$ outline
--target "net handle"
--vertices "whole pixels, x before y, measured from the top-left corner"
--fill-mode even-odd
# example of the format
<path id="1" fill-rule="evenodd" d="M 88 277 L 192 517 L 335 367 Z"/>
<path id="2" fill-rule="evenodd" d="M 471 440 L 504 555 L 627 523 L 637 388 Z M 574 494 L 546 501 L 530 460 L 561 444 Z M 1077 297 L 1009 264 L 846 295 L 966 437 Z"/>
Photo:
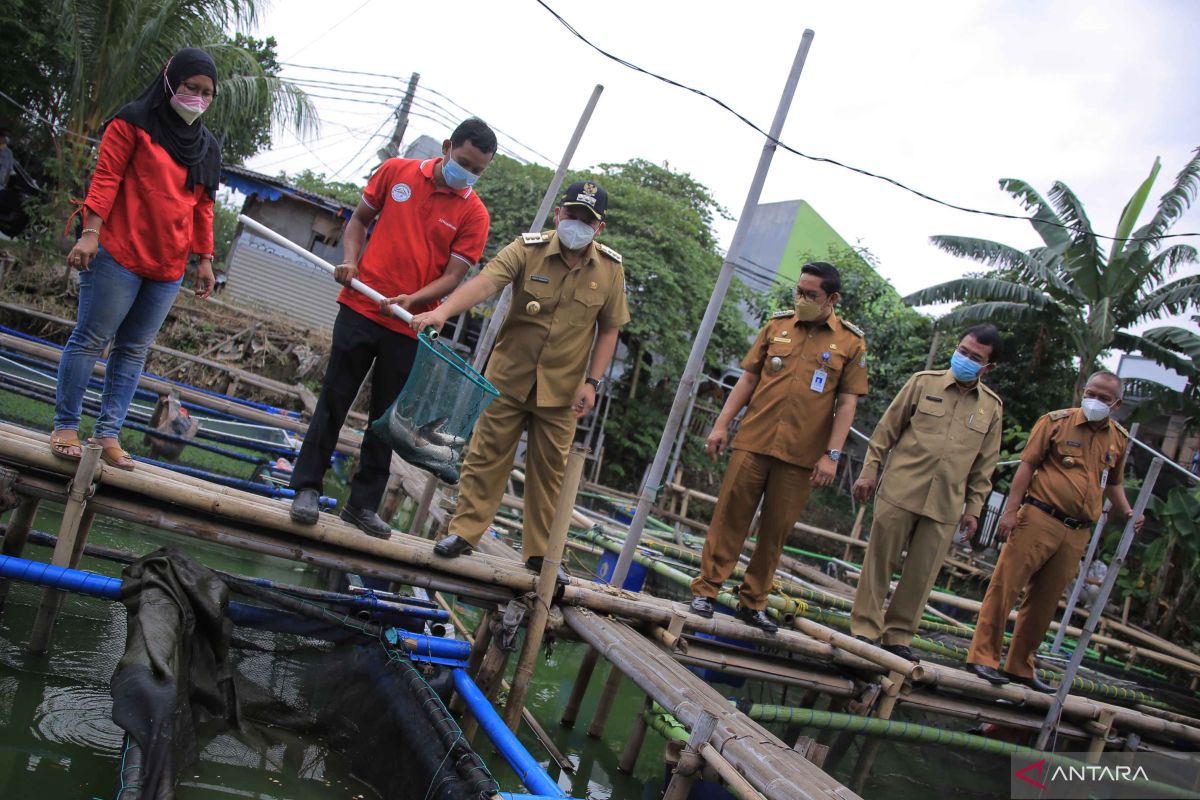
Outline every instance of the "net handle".
<path id="1" fill-rule="evenodd" d="M 256 234 L 296 254 L 314 265 L 323 269 L 331 275 L 335 274 L 335 266 L 269 228 L 243 214 L 238 214 L 238 221 Z M 385 296 L 358 279 L 352 279 L 350 287 L 378 303 L 386 300 Z M 412 322 L 413 315 L 397 304 L 389 304 L 388 309 L 404 322 Z M 440 334 L 429 325 L 422 333 L 432 340 L 436 340 Z"/>

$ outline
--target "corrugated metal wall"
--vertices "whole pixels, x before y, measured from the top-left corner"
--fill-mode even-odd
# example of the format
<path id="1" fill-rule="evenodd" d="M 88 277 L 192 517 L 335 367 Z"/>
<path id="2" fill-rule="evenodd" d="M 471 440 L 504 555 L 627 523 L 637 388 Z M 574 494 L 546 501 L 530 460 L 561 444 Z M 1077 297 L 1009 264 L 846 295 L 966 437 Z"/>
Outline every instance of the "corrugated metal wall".
<path id="1" fill-rule="evenodd" d="M 265 310 L 285 316 L 304 326 L 331 331 L 338 311 L 336 299 L 341 288 L 328 273 L 296 255 L 243 230 L 234 248 L 229 268 L 225 299 L 238 305 Z"/>

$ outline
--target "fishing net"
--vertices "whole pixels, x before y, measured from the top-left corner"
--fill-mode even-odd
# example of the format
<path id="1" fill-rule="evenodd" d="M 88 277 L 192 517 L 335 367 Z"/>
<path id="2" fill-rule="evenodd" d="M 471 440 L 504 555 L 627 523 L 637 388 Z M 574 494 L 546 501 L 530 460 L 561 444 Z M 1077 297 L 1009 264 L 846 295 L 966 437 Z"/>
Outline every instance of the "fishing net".
<path id="1" fill-rule="evenodd" d="M 403 390 L 386 412 L 371 424 L 371 430 L 384 441 L 405 461 L 429 472 L 447 484 L 456 484 L 459 479 L 459 464 L 466 441 L 479 415 L 491 400 L 500 394 L 496 388 L 444 343 L 420 334 L 419 348 L 412 370 Z"/>
<path id="2" fill-rule="evenodd" d="M 292 734 L 311 737 L 341 754 L 350 763 L 354 775 L 386 800 L 491 800 L 500 790 L 479 756 L 471 749 L 444 703 L 453 688 L 449 670 L 433 663 L 415 663 L 396 645 L 396 630 L 339 610 L 252 583 L 221 578 L 179 551 L 164 548 L 143 558 L 125 570 L 120 599 L 130 611 L 126 650 L 112 679 L 113 718 L 126 732 L 117 800 L 170 800 L 181 777 L 199 759 L 262 772 L 265 760 L 310 759 L 313 745 L 297 746 Z M 307 772 L 318 779 L 323 771 L 315 761 Z M 406 629 L 424 627 L 409 620 Z M 312 796 L 349 796 L 323 792 Z"/>

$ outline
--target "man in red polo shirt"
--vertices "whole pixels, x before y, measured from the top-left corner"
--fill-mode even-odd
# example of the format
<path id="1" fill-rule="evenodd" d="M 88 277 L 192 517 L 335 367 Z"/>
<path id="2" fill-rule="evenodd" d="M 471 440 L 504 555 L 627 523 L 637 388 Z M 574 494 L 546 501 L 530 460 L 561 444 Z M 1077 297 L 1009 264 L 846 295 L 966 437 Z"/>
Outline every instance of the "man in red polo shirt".
<path id="1" fill-rule="evenodd" d="M 318 518 L 318 496 L 344 420 L 374 362 L 369 417 L 380 418 L 404 387 L 417 350 L 416 335 L 407 323 L 381 312 L 379 304 L 349 288 L 352 279 L 359 279 L 415 314 L 431 310 L 460 284 L 469 267 L 481 259 L 489 229 L 489 213 L 471 187 L 489 165 L 498 146 L 495 134 L 482 120 L 472 118 L 461 123 L 444 143 L 442 159 L 389 159 L 373 174 L 343 236 L 344 262 L 336 268 L 336 280 L 345 286 L 339 296 L 340 309 L 334 327 L 328 370 L 289 485 L 296 490 L 290 517 L 297 522 L 314 525 Z M 350 494 L 340 516 L 370 535 L 387 538 L 392 529 L 376 512 L 388 479 L 392 450 L 369 430 L 365 435 Z M 373 222 L 374 226 L 364 251 L 364 241 Z"/>

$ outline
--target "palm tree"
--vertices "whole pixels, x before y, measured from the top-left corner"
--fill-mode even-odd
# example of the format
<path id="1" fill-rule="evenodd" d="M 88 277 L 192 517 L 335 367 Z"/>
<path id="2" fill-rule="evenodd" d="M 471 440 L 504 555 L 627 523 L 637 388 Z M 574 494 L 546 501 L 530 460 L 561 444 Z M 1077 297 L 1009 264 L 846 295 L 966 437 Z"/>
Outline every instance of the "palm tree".
<path id="1" fill-rule="evenodd" d="M 213 56 L 221 76 L 219 102 L 215 103 L 205 123 L 215 130 L 227 129 L 230 125 L 255 120 L 267 111 L 274 128 L 290 127 L 305 135 L 313 130 L 317 115 L 311 101 L 299 87 L 266 73 L 252 53 L 234 43 L 224 32 L 254 23 L 258 8 L 253 0 L 62 0 L 60 8 L 63 46 L 71 65 L 65 96 L 65 128 L 76 137 L 95 137 L 102 126 L 121 106 L 140 93 L 154 74 L 161 71 L 172 54 L 184 46 L 201 46 Z"/>
<path id="2" fill-rule="evenodd" d="M 1065 338 L 1080 362 L 1074 400 L 1079 401 L 1086 378 L 1103 352 L 1113 347 L 1142 354 L 1191 377 L 1200 376 L 1200 354 L 1194 347 L 1194 334 L 1179 327 L 1159 327 L 1136 334 L 1131 329 L 1147 322 L 1200 307 L 1200 276 L 1173 278 L 1180 265 L 1197 263 L 1197 249 L 1185 244 L 1162 245 L 1171 227 L 1189 207 L 1200 185 L 1200 152 L 1199 148 L 1161 199 L 1151 221 L 1134 230 L 1162 163 L 1157 159 L 1148 177 L 1125 205 L 1112 244 L 1106 253 L 1086 214 L 1082 203 L 1064 182 L 1053 183 L 1048 202 L 1028 183 L 1014 179 L 1000 180 L 1000 187 L 1016 198 L 1031 215 L 1031 223 L 1044 244 L 1027 252 L 990 240 L 951 236 L 933 236 L 931 242 L 941 250 L 976 261 L 995 271 L 988 274 L 961 278 L 921 290 L 904 299 L 912 305 L 952 302 L 963 304 L 938 320 L 938 328 L 954 328 L 982 322 L 1038 324 L 1042 331 Z"/>

